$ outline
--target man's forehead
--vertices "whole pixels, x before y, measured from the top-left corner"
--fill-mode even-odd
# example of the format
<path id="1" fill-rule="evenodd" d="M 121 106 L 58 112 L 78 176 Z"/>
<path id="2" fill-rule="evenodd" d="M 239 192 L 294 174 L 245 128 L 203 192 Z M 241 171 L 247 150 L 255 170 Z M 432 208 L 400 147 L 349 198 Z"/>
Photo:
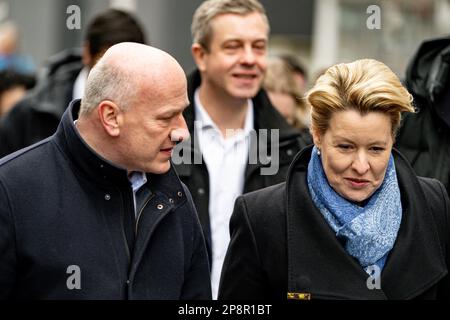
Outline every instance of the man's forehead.
<path id="1" fill-rule="evenodd" d="M 211 20 L 212 37 L 223 38 L 230 38 L 234 37 L 238 38 L 243 36 L 248 37 L 250 36 L 255 38 L 268 39 L 269 28 L 267 24 L 264 20 L 262 15 L 257 12 L 253 12 L 245 15 L 240 14 L 228 13 L 218 15 Z M 251 24 L 254 26 L 261 22 L 264 26 L 264 32 L 258 28 L 249 28 L 243 29 L 241 24 Z"/>
<path id="2" fill-rule="evenodd" d="M 161 95 L 160 99 L 153 100 L 154 104 L 159 106 L 159 110 L 163 112 L 172 112 L 170 111 L 177 112 L 183 110 L 189 105 L 189 100 L 187 96 L 187 93 L 179 94 L 175 94 L 171 95 L 168 91 L 164 98 Z"/>
<path id="3" fill-rule="evenodd" d="M 156 109 L 156 113 L 158 114 L 165 115 L 170 115 L 179 113 L 184 111 L 185 109 L 189 104 L 187 100 L 182 103 L 166 104 L 165 104 Z"/>

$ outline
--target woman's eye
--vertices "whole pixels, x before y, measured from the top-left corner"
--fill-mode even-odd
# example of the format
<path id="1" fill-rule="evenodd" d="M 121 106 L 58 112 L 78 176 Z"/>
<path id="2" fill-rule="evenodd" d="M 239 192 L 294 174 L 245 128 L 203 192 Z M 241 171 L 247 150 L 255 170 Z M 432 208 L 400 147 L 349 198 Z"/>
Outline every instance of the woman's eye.
<path id="1" fill-rule="evenodd" d="M 350 145 L 340 144 L 342 145 L 338 145 L 338 148 L 342 150 L 349 150 L 353 147 Z"/>

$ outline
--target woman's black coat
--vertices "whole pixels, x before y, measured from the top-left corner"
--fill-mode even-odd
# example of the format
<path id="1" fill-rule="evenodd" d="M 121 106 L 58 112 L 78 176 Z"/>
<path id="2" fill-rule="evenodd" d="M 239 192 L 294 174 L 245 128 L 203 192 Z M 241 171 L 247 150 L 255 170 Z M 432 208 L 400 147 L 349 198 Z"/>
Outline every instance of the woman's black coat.
<path id="1" fill-rule="evenodd" d="M 368 289 L 375 283 L 352 256 L 347 253 L 322 215 L 315 207 L 310 197 L 306 180 L 307 168 L 312 148 L 308 147 L 297 155 L 289 170 L 287 182 L 238 197 L 230 224 L 231 241 L 222 271 L 219 299 L 286 299 L 289 292 L 291 297 L 310 299 L 407 299 L 418 298 L 425 299 L 450 298 L 450 282 L 448 274 L 450 229 L 449 222 L 450 206 L 448 196 L 442 184 L 436 180 L 416 177 L 407 161 L 395 150 L 394 155 L 402 202 L 403 216 L 397 239 L 382 272 L 380 281 L 381 289 Z"/>

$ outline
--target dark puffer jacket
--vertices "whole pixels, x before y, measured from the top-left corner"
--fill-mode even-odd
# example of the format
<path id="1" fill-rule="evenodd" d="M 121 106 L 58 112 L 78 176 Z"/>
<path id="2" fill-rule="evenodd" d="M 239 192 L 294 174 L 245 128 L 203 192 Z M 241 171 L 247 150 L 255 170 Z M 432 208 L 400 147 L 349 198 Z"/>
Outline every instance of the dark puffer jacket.
<path id="1" fill-rule="evenodd" d="M 409 65 L 406 76 L 406 87 L 413 96 L 417 113 L 405 115 L 397 140 L 397 147 L 407 158 L 411 163 L 416 173 L 420 176 L 435 178 L 441 181 L 446 187 L 450 195 L 450 89 L 450 37 L 427 41 L 423 43 Z"/>
<path id="2" fill-rule="evenodd" d="M 45 74 L 36 88 L 16 105 L 7 115 L 0 120 L 0 158 L 13 152 L 33 144 L 50 136 L 55 132 L 63 114 L 73 97 L 73 86 L 78 75 L 83 67 L 80 50 L 72 49 L 60 53 L 51 58 L 46 67 Z"/>

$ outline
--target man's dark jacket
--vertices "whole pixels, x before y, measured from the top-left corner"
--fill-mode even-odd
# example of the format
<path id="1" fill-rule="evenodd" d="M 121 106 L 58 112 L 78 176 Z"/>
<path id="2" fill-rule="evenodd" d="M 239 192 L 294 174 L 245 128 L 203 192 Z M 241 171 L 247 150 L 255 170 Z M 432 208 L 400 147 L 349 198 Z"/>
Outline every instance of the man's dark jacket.
<path id="1" fill-rule="evenodd" d="M 417 177 L 406 159 L 394 150 L 394 157 L 402 204 L 402 220 L 394 246 L 389 254 L 377 288 L 375 284 L 358 262 L 347 253 L 344 246 L 312 201 L 307 184 L 307 170 L 312 148 L 305 148 L 294 160 L 284 183 L 238 197 L 230 224 L 231 240 L 222 270 L 219 299 L 267 299 L 286 300 L 289 292 L 291 298 L 299 298 L 302 293 L 304 299 L 424 299 L 450 299 L 450 278 L 448 271 L 450 264 L 450 201 L 443 186 L 438 180 Z"/>
<path id="2" fill-rule="evenodd" d="M 47 65 L 43 75 L 36 88 L 16 105 L 7 115 L 0 120 L 0 158 L 20 149 L 31 145 L 52 135 L 56 130 L 62 116 L 73 97 L 73 89 L 75 81 L 83 66 L 79 50 L 72 49 L 60 53 L 50 59 Z"/>
<path id="3" fill-rule="evenodd" d="M 424 42 L 408 66 L 405 83 L 408 90 L 413 96 L 417 113 L 405 115 L 397 140 L 397 147 L 408 159 L 419 176 L 431 177 L 440 180 L 446 187 L 450 195 L 450 37 L 447 37 Z"/>
<path id="4" fill-rule="evenodd" d="M 134 222 L 133 192 L 126 171 L 115 166 L 98 156 L 81 138 L 73 123 L 79 108 L 79 100 L 66 111 L 55 135 L 23 150 L 10 155 L 0 161 L 0 298 L 27 299 L 211 299 L 208 256 L 200 224 L 189 192 L 179 179 L 173 169 L 162 175 L 147 174 L 148 184 L 152 192 L 147 198 L 145 207 Z M 72 265 L 80 268 L 80 289 L 69 289 L 76 284 Z M 133 239 L 131 251 L 127 239 Z"/>
<path id="5" fill-rule="evenodd" d="M 259 129 L 279 129 L 279 171 L 274 175 L 261 175 L 261 168 L 266 167 L 270 167 L 271 143 L 271 133 L 268 134 L 267 144 L 261 147 L 268 150 L 260 150 L 261 155 L 267 154 L 268 157 L 258 157 L 258 161 L 256 164 L 248 163 L 246 169 L 244 187 L 244 193 L 252 191 L 276 184 L 285 181 L 287 170 L 296 153 L 304 147 L 311 143 L 310 137 L 300 133 L 288 124 L 282 116 L 276 110 L 271 104 L 264 90 L 262 90 L 253 98 L 254 112 L 254 128 L 260 139 Z M 175 167 L 181 179 L 188 187 L 193 197 L 205 235 L 208 248 L 211 258 L 211 241 L 209 208 L 209 178 L 207 168 L 199 150 L 195 148 L 198 144 L 194 144 L 194 123 L 195 117 L 194 96 L 195 90 L 201 85 L 201 77 L 199 71 L 195 71 L 189 76 L 188 83 L 188 94 L 191 104 L 184 112 L 184 116 L 192 138 L 188 141 L 189 145 L 184 147 L 183 151 L 189 152 L 192 160 L 197 157 L 201 159 L 201 164 L 188 164 L 186 163 L 176 164 Z M 256 147 L 259 142 L 251 141 L 251 149 Z"/>

